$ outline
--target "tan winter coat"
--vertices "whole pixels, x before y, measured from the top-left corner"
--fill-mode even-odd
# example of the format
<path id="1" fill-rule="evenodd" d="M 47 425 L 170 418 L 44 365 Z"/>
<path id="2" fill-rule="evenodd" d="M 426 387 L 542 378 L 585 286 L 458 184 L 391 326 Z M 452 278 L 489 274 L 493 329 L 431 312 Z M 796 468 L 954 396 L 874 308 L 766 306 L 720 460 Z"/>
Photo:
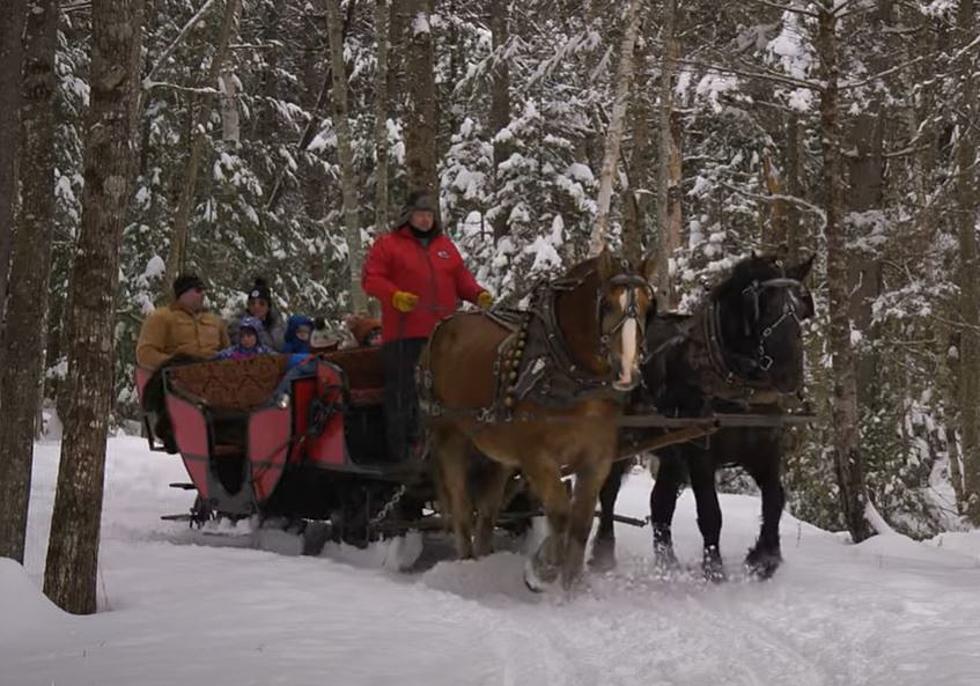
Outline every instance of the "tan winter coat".
<path id="1" fill-rule="evenodd" d="M 180 354 L 209 359 L 219 351 L 230 345 L 226 327 L 221 318 L 210 312 L 205 311 L 194 314 L 176 303 L 156 309 L 144 322 L 141 329 L 136 350 L 137 363 L 141 366 L 152 370 L 156 369 L 174 355 Z"/>

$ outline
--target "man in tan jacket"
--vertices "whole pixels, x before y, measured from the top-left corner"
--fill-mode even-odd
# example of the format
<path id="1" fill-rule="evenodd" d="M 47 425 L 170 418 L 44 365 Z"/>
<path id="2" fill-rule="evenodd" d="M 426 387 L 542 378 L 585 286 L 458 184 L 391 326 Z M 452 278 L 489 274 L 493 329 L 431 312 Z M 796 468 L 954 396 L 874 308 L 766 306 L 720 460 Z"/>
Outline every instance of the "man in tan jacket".
<path id="1" fill-rule="evenodd" d="M 230 344 L 226 326 L 220 317 L 204 310 L 205 285 L 197 275 L 187 274 L 177 278 L 173 283 L 174 301 L 167 306 L 156 309 L 143 323 L 137 344 L 136 355 L 138 365 L 154 372 L 142 392 L 142 408 L 156 417 L 153 433 L 162 440 L 168 452 L 177 453 L 177 447 L 165 402 L 161 369 L 171 365 L 209 359 Z"/>
<path id="2" fill-rule="evenodd" d="M 136 354 L 138 365 L 154 371 L 175 356 L 208 359 L 230 345 L 226 326 L 219 316 L 204 310 L 205 285 L 195 274 L 179 276 L 174 283 L 174 301 L 169 305 L 156 309 L 143 323 L 138 340 Z"/>

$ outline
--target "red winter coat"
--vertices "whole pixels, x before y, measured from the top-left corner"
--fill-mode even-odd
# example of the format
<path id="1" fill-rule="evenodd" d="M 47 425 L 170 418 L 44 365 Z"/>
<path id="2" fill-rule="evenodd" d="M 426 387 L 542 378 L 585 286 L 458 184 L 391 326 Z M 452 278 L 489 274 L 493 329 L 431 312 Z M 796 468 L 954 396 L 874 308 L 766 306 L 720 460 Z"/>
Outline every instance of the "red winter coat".
<path id="1" fill-rule="evenodd" d="M 370 249 L 363 267 L 362 286 L 366 293 L 379 299 L 382 305 L 382 335 L 385 342 L 408 338 L 428 338 L 438 321 L 457 311 L 460 299 L 475 303 L 479 294 L 484 290 L 465 266 L 457 249 L 449 238 L 438 232 L 426 247 L 414 236 L 407 224 L 378 237 Z M 419 300 L 412 312 L 402 313 L 393 307 L 392 295 L 399 290 L 419 295 Z"/>

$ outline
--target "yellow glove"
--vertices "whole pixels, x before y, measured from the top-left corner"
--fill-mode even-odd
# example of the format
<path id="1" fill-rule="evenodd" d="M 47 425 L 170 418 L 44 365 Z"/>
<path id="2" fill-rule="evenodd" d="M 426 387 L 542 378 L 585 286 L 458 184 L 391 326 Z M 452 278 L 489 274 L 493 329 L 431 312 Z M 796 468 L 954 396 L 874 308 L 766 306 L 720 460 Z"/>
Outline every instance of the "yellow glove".
<path id="1" fill-rule="evenodd" d="M 477 303 L 480 308 L 485 310 L 490 308 L 492 305 L 494 300 L 492 294 L 487 291 L 482 291 L 477 298 Z"/>
<path id="2" fill-rule="evenodd" d="M 420 297 L 410 292 L 402 291 L 396 291 L 392 297 L 392 305 L 399 311 L 405 313 L 411 312 L 416 306 Z"/>

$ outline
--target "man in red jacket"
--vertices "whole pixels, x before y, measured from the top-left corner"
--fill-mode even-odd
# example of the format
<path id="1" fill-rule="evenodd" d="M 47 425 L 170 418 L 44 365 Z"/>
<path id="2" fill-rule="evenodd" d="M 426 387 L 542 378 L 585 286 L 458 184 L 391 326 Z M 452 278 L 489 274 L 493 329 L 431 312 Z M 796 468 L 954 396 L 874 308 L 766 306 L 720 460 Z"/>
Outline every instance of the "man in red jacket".
<path id="1" fill-rule="evenodd" d="M 385 378 L 385 411 L 389 459 L 403 459 L 409 455 L 409 446 L 417 440 L 419 427 L 415 375 L 415 368 L 422 349 L 437 323 L 457 310 L 460 300 L 466 300 L 486 309 L 492 304 L 492 295 L 478 283 L 466 267 L 455 245 L 442 231 L 435 217 L 435 202 L 426 192 L 410 193 L 402 219 L 392 231 L 376 238 L 364 262 L 362 283 L 365 292 L 379 299 L 382 305 L 382 350 Z"/>

